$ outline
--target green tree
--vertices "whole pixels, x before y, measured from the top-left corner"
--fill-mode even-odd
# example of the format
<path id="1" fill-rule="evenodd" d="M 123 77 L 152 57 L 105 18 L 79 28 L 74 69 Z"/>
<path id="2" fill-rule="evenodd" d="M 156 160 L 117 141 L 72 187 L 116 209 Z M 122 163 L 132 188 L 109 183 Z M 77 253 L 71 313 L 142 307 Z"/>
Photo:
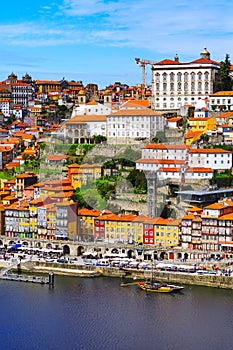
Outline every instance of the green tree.
<path id="1" fill-rule="evenodd" d="M 230 76 L 230 68 L 231 66 L 229 54 L 226 54 L 225 61 L 221 61 L 220 63 L 220 67 L 216 80 L 214 88 L 214 91 L 231 91 L 232 89 L 232 80 Z"/>
<path id="2" fill-rule="evenodd" d="M 133 186 L 133 187 L 147 191 L 147 181 L 144 172 L 140 170 L 136 169 L 135 169 L 131 171 L 127 177 L 127 180 L 131 182 Z"/>

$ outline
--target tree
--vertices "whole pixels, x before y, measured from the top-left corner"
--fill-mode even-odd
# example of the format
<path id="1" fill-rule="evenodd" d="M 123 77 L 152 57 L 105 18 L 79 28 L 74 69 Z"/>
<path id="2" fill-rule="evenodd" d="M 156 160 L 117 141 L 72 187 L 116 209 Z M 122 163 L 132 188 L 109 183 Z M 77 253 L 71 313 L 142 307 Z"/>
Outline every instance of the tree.
<path id="1" fill-rule="evenodd" d="M 135 169 L 131 171 L 127 177 L 127 180 L 131 182 L 133 186 L 133 187 L 147 191 L 147 181 L 144 172 L 140 170 L 136 169 Z"/>
<path id="2" fill-rule="evenodd" d="M 230 76 L 230 68 L 231 66 L 229 54 L 226 54 L 225 61 L 221 61 L 220 64 L 220 68 L 215 82 L 214 91 L 231 91 L 232 89 L 232 80 Z"/>

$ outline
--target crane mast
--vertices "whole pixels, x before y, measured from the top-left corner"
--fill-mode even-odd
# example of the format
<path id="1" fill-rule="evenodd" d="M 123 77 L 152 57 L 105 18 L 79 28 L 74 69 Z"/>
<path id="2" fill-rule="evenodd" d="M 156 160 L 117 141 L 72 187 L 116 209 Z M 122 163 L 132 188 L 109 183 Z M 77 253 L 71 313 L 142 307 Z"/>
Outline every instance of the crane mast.
<path id="1" fill-rule="evenodd" d="M 142 99 L 145 99 L 145 95 L 146 79 L 146 70 L 145 66 L 149 64 L 153 66 L 156 63 L 154 62 L 149 60 L 137 58 L 135 58 L 135 60 L 136 64 L 140 64 L 140 65 L 142 69 Z"/>

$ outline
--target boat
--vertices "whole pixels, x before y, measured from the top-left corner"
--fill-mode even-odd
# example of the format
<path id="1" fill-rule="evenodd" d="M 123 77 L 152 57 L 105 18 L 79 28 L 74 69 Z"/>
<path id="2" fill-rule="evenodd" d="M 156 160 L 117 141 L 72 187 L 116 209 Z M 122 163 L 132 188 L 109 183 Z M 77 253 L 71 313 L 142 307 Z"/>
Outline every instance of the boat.
<path id="1" fill-rule="evenodd" d="M 174 285 L 165 283 L 161 283 L 150 281 L 148 282 L 144 281 L 141 281 L 137 282 L 138 286 L 143 290 L 149 292 L 168 293 L 180 291 L 184 289 L 186 287 L 182 286 Z"/>
<path id="2" fill-rule="evenodd" d="M 154 270 L 152 267 L 152 276 L 150 281 L 138 281 L 137 283 L 139 287 L 143 290 L 148 292 L 167 293 L 177 292 L 182 290 L 186 287 L 171 284 L 156 282 L 154 280 Z"/>

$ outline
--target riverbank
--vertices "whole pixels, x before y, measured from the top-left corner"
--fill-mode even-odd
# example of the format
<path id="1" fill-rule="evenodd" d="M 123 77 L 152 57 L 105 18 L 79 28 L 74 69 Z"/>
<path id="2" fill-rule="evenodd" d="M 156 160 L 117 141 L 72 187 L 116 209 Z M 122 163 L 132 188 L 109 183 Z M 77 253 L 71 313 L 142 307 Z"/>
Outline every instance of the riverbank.
<path id="1" fill-rule="evenodd" d="M 122 278 L 130 280 L 142 280 L 151 278 L 151 270 L 127 269 L 122 269 L 110 267 L 86 266 L 85 265 L 52 263 L 36 261 L 31 261 L 18 265 L 11 269 L 14 271 L 21 271 L 26 272 L 41 273 L 45 274 L 53 272 L 55 275 L 59 275 L 79 277 L 96 277 L 100 276 L 109 277 Z M 209 275 L 199 275 L 195 273 L 172 272 L 166 271 L 160 271 L 156 270 L 154 276 L 156 280 L 169 283 L 176 283 L 184 285 L 194 285 L 227 289 L 233 289 L 233 276 Z M 6 262 L 1 262 L 0 267 L 5 268 L 10 264 Z"/>

